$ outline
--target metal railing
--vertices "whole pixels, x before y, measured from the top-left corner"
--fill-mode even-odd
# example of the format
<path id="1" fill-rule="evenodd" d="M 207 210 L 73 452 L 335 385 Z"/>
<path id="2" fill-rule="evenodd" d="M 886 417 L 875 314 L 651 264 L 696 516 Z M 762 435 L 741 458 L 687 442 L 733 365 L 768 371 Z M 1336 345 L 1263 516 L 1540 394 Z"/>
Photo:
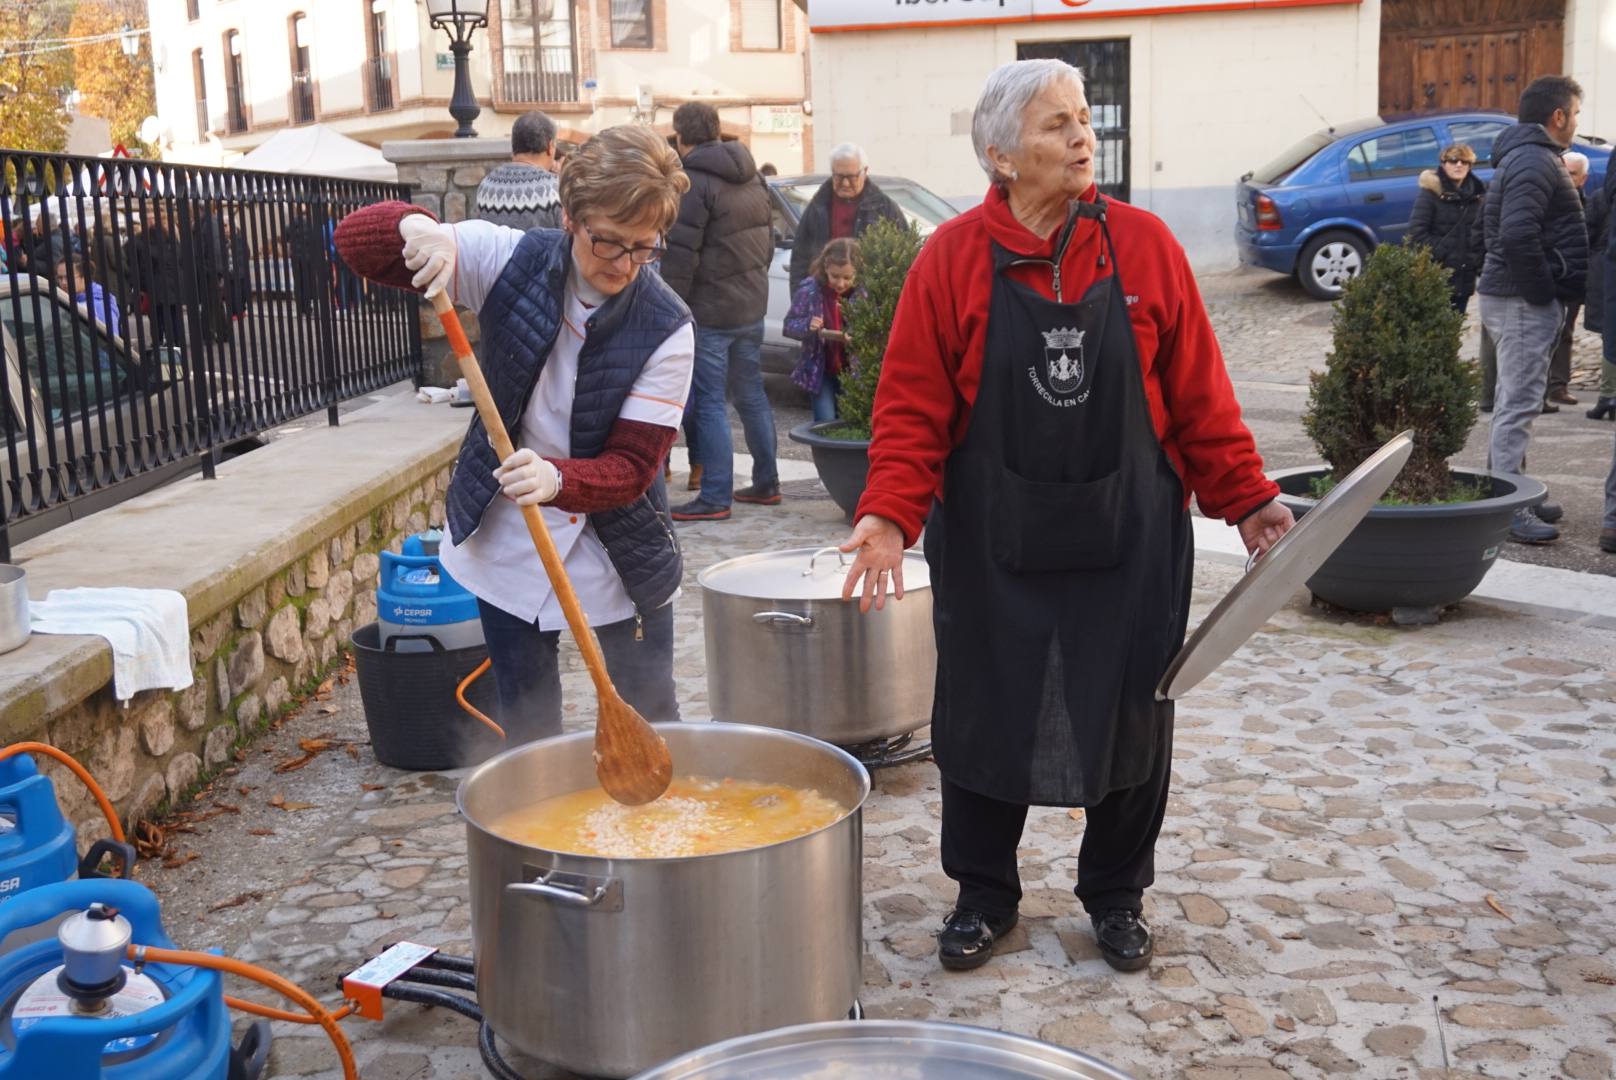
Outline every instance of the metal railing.
<path id="1" fill-rule="evenodd" d="M 573 52 L 570 46 L 536 48 L 531 46 L 517 47 L 506 47 L 503 52 L 503 82 L 504 100 L 515 103 L 546 103 L 573 102 L 579 100 L 579 89 Z"/>
<path id="2" fill-rule="evenodd" d="M 316 113 L 313 81 L 311 73 L 306 71 L 294 71 L 292 75 L 292 85 L 290 93 L 290 109 L 291 121 L 295 126 L 314 122 Z"/>
<path id="3" fill-rule="evenodd" d="M 392 58 L 389 54 L 372 58 L 366 61 L 366 79 L 369 95 L 369 108 L 371 112 L 391 110 L 395 107 Z"/>
<path id="4" fill-rule="evenodd" d="M 227 131 L 231 134 L 245 132 L 248 127 L 246 108 L 242 88 L 238 85 L 228 85 L 227 90 L 227 104 L 226 123 Z"/>
<path id="5" fill-rule="evenodd" d="M 207 134 L 211 129 L 210 125 L 211 121 L 209 110 L 209 103 L 205 97 L 196 102 L 196 114 L 198 142 L 204 141 Z"/>
<path id="6" fill-rule="evenodd" d="M 340 402 L 416 375 L 422 358 L 417 300 L 400 291 L 368 285 L 335 259 L 331 237 L 336 222 L 359 205 L 410 196 L 405 186 L 119 159 L 0 151 L 0 481 L 0 561 L 9 561 L 11 544 L 195 470 L 211 477 L 216 460 L 252 445 L 267 430 L 323 409 L 335 425 Z"/>

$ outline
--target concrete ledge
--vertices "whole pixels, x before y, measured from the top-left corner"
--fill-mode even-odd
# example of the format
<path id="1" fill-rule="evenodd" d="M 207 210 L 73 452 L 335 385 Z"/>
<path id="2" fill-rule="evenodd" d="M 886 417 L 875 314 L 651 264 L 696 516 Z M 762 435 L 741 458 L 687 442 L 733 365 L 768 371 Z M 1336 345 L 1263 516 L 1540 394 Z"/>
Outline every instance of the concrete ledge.
<path id="1" fill-rule="evenodd" d="M 27 570 L 30 597 L 41 600 L 52 588 L 119 586 L 175 589 L 186 595 L 192 627 L 198 626 L 306 551 L 311 541 L 417 485 L 450 463 L 470 418 L 469 411 L 417 402 L 412 391 L 401 389 L 375 405 L 343 415 L 340 427 L 310 427 L 219 467 L 216 480 L 186 479 L 17 546 L 13 558 Z M 36 728 L 38 721 L 79 703 L 111 680 L 111 653 L 102 638 L 34 634 L 25 646 L 0 656 L 0 740 L 7 741 Z"/>
<path id="2" fill-rule="evenodd" d="M 1609 628 L 1616 624 L 1616 577 L 1515 562 L 1499 558 L 1469 598 L 1527 615 Z M 1197 558 L 1242 566 L 1247 558 L 1237 530 L 1218 521 L 1196 516 L 1193 520 Z"/>

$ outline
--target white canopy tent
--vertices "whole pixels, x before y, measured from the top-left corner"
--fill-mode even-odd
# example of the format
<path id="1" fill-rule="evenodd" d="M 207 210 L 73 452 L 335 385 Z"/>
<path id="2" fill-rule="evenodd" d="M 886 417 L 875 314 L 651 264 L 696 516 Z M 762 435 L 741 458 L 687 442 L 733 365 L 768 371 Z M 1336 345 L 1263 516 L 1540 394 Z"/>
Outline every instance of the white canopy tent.
<path id="1" fill-rule="evenodd" d="M 259 146 L 236 160 L 227 162 L 227 167 L 296 174 L 396 183 L 398 179 L 396 166 L 385 158 L 379 150 L 344 135 L 325 125 L 315 124 L 281 130 Z"/>

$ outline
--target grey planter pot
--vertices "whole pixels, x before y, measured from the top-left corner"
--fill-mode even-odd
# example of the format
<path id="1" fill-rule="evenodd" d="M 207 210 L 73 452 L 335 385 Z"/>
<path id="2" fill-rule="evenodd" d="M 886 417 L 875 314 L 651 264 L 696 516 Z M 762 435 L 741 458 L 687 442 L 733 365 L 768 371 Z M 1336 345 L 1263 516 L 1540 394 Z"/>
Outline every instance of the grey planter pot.
<path id="1" fill-rule="evenodd" d="M 1468 596 L 1486 575 L 1506 540 L 1513 513 L 1542 503 L 1547 489 L 1537 479 L 1466 469 L 1453 469 L 1453 475 L 1488 482 L 1492 497 L 1470 502 L 1438 505 L 1376 507 L 1306 584 L 1315 598 L 1354 612 L 1392 612 L 1398 621 L 1434 622 L 1435 612 Z M 1312 480 L 1329 472 L 1327 467 L 1315 466 L 1274 471 L 1268 475 L 1281 487 L 1280 501 L 1299 518 L 1318 503 L 1307 495 Z"/>
<path id="2" fill-rule="evenodd" d="M 794 441 L 809 447 L 821 481 L 835 502 L 850 520 L 867 483 L 869 441 L 838 439 L 821 434 L 822 430 L 840 423 L 835 420 L 801 424 L 789 431 L 789 437 Z"/>

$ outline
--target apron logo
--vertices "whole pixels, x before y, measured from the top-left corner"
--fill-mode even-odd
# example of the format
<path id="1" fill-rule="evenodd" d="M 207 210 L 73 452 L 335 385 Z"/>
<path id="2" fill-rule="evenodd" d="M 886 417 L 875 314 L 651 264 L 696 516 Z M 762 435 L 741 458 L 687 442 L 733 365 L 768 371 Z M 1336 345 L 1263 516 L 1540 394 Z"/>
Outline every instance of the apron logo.
<path id="1" fill-rule="evenodd" d="M 1072 399 L 1083 383 L 1086 369 L 1083 342 L 1087 331 L 1067 328 L 1041 332 L 1045 341 L 1044 370 L 1048 385 L 1046 389 L 1036 370 L 1029 372 L 1040 395 L 1049 403 L 1058 407 L 1065 407 L 1086 401 L 1088 392 Z M 1070 400 L 1057 400 L 1057 396 Z"/>

